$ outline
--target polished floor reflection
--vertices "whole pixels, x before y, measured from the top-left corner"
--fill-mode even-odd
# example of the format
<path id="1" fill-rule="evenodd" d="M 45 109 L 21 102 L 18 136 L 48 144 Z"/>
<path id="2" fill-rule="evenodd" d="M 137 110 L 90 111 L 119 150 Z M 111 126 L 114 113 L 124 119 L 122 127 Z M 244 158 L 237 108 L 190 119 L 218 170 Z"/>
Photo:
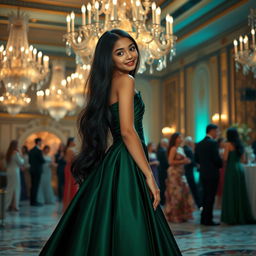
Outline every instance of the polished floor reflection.
<path id="1" fill-rule="evenodd" d="M 198 224 L 199 211 L 194 214 L 194 221 L 182 224 L 170 224 L 178 244 L 184 256 L 189 255 L 199 256 L 208 255 L 230 255 L 235 256 L 252 255 L 256 255 L 256 225 L 230 226 L 223 225 L 216 227 L 205 227 Z M 8 255 L 19 256 L 36 256 L 47 239 L 52 232 L 61 214 L 61 205 L 54 205 L 39 207 L 30 207 L 27 203 L 23 203 L 18 213 L 7 213 L 4 228 L 0 228 L 0 256 Z M 216 220 L 217 222 L 220 212 L 215 210 Z"/>

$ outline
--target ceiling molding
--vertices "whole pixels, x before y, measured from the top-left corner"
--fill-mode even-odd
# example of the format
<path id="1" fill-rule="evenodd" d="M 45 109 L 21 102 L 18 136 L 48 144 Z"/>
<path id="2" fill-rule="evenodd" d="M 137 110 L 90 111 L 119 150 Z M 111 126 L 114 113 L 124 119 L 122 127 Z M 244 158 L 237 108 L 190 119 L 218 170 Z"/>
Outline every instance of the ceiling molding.
<path id="1" fill-rule="evenodd" d="M 25 10 L 38 11 L 49 14 L 54 14 L 61 15 L 65 16 L 72 11 L 73 11 L 77 14 L 75 15 L 81 16 L 80 9 L 71 9 L 59 10 L 55 10 L 44 8 L 35 7 L 19 5 L 20 4 L 15 5 L 5 4 L 0 3 L 0 8 L 8 8 L 18 10 L 16 9 L 20 8 L 20 10 Z"/>
<path id="2" fill-rule="evenodd" d="M 13 119 L 31 119 L 39 118 L 42 119 L 48 119 L 50 118 L 49 115 L 38 114 L 26 113 L 20 113 L 14 116 L 13 116 L 8 113 L 4 112 L 0 112 L 0 118 Z M 77 120 L 77 116 L 76 115 L 74 116 L 66 116 L 61 120 L 70 120 L 75 121 Z"/>
<path id="3" fill-rule="evenodd" d="M 186 29 L 188 32 L 181 36 L 179 36 L 177 42 L 181 41 L 193 34 L 204 28 L 211 23 L 212 23 L 231 12 L 235 9 L 245 4 L 246 3 L 248 3 L 248 0 L 240 0 L 240 1 L 224 10 L 221 12 L 213 15 L 205 21 L 205 22 L 198 25 L 193 29 L 186 28 Z"/>

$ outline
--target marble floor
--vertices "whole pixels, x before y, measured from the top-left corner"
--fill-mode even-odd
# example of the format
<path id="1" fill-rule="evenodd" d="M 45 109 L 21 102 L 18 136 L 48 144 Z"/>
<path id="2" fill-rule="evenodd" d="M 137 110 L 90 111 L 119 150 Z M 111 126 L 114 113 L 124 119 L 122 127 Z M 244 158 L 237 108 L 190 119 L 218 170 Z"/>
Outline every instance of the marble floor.
<path id="1" fill-rule="evenodd" d="M 179 246 L 184 256 L 223 255 L 241 256 L 246 255 L 256 255 L 256 225 L 230 226 L 223 225 L 215 227 L 207 227 L 198 225 L 199 217 L 199 212 L 195 212 L 194 216 L 194 220 L 188 223 L 180 224 L 170 224 L 172 230 Z M 54 205 L 39 207 L 31 207 L 25 202 L 23 202 L 19 213 L 7 213 L 4 227 L 0 227 L 0 255 L 3 256 L 33 256 L 38 255 L 40 249 L 48 238 L 60 217 L 60 213 L 61 205 Z M 219 217 L 220 213 L 217 209 L 215 212 L 216 222 Z"/>

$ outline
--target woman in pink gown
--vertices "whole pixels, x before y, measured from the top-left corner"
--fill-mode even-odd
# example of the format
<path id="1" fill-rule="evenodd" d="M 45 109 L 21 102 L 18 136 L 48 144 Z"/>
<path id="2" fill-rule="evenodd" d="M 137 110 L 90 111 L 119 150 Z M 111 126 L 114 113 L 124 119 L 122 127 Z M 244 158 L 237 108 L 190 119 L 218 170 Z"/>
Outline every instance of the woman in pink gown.
<path id="1" fill-rule="evenodd" d="M 71 167 L 75 154 L 75 149 L 74 151 L 75 143 L 74 139 L 73 137 L 69 137 L 67 143 L 65 153 L 66 167 L 65 165 L 64 173 L 65 177 L 64 186 L 63 205 L 63 212 L 66 210 L 69 204 L 72 200 L 78 190 L 78 186 L 75 181 L 75 180 L 72 175 L 71 171 Z"/>

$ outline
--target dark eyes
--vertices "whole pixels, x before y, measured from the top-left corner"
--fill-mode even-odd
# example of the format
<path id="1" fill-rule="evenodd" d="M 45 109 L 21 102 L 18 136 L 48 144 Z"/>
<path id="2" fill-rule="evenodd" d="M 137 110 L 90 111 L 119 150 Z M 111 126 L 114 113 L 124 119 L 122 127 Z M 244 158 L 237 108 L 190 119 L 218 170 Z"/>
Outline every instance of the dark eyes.
<path id="1" fill-rule="evenodd" d="M 136 47 L 135 46 L 131 46 L 130 49 L 130 51 L 135 51 L 136 49 Z"/>
<path id="2" fill-rule="evenodd" d="M 133 52 L 136 51 L 136 47 L 135 46 L 131 46 L 129 49 L 129 51 Z M 124 55 L 124 51 L 118 51 L 117 54 L 117 56 L 123 56 Z"/>

